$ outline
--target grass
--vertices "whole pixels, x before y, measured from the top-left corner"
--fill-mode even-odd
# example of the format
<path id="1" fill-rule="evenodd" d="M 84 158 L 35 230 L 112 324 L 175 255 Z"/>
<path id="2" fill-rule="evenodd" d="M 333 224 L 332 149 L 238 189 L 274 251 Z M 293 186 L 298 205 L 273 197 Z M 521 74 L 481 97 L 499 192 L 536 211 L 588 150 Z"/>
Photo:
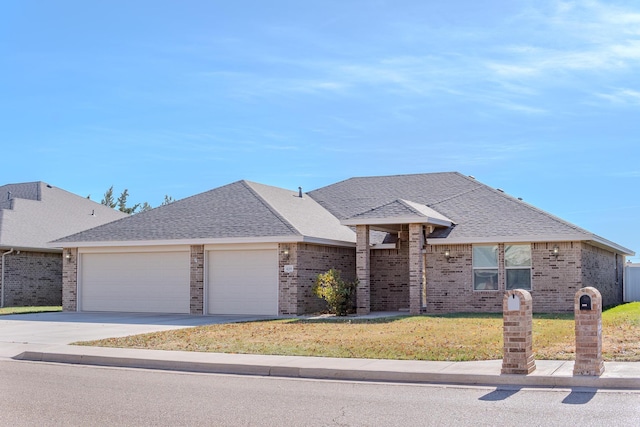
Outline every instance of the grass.
<path id="1" fill-rule="evenodd" d="M 21 314 L 35 313 L 46 312 L 57 312 L 62 311 L 62 306 L 27 306 L 25 307 L 8 307 L 0 308 L 0 315 Z"/>
<path id="2" fill-rule="evenodd" d="M 502 359 L 502 314 L 458 314 L 438 316 L 411 316 L 366 320 L 345 319 L 317 320 L 293 319 L 214 325 L 88 342 L 78 344 L 100 346 L 210 352 L 362 358 L 458 361 Z M 603 358 L 608 361 L 640 361 L 640 301 L 619 306 L 603 312 Z M 571 360 L 575 358 L 575 342 L 573 314 L 560 315 L 533 315 L 533 344 L 537 359 Z"/>

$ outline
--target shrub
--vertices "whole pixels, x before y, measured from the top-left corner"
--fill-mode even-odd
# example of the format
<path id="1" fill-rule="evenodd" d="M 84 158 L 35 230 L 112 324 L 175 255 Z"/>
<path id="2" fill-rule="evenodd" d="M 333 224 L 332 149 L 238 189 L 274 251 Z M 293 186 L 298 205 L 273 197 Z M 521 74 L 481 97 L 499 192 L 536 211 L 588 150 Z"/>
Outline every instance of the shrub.
<path id="1" fill-rule="evenodd" d="M 357 285 L 357 282 L 347 282 L 340 278 L 340 271 L 332 268 L 328 271 L 317 276 L 312 290 L 315 295 L 326 301 L 329 307 L 330 311 L 338 316 L 346 316 L 349 310 L 353 308 L 353 304 Z"/>

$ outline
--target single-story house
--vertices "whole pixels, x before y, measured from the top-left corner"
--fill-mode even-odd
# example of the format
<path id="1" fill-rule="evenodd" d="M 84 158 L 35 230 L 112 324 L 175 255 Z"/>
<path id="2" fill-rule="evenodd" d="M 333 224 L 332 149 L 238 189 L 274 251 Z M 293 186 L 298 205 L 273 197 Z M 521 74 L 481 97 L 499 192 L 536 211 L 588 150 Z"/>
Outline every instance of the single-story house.
<path id="1" fill-rule="evenodd" d="M 501 312 L 504 291 L 518 287 L 532 292 L 535 312 L 572 312 L 575 292 L 586 285 L 599 288 L 605 305 L 621 304 L 624 260 L 632 251 L 578 227 L 458 172 L 353 178 L 306 193 L 245 181 L 240 181 L 51 242 L 52 246 L 64 248 L 63 308 L 72 311 L 118 311 L 208 314 L 255 314 L 276 315 L 301 314 L 320 311 L 325 305 L 310 292 L 316 275 L 336 267 L 347 280 L 358 280 L 357 312 L 406 310 L 412 313 L 481 312 Z"/>
<path id="2" fill-rule="evenodd" d="M 48 245 L 50 241 L 124 217 L 124 214 L 80 196 L 76 195 L 42 182 L 28 182 L 0 186 L 0 306 L 5 307 L 36 305 L 61 305 L 62 295 L 62 250 Z"/>

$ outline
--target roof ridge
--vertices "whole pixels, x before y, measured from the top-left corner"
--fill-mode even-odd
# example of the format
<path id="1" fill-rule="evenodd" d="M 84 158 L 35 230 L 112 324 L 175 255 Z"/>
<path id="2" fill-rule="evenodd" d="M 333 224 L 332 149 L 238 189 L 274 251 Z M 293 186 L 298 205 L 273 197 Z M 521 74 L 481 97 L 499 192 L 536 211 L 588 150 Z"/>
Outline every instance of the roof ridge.
<path id="1" fill-rule="evenodd" d="M 253 194 L 257 197 L 260 202 L 271 212 L 288 228 L 293 232 L 298 235 L 302 235 L 302 233 L 285 218 L 256 190 L 251 186 L 251 182 L 243 179 L 244 180 L 238 181 Z M 280 187 L 271 186 L 271 187 L 281 189 Z M 258 185 L 263 185 L 262 183 Z"/>

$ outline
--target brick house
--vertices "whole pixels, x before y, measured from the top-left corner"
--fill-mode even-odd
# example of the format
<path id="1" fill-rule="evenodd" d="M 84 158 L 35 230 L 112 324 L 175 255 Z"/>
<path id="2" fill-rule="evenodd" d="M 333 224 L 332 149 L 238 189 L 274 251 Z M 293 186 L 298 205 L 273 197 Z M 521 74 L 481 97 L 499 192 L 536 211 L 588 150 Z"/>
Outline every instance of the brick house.
<path id="1" fill-rule="evenodd" d="M 62 297 L 62 249 L 52 248 L 46 244 L 51 240 L 121 218 L 124 214 L 84 198 L 54 187 L 43 182 L 30 182 L 0 186 L 0 306 L 6 307 L 19 306 L 29 306 L 60 305 Z"/>
<path id="2" fill-rule="evenodd" d="M 412 313 L 500 312 L 505 290 L 520 288 L 531 291 L 536 312 L 572 312 L 574 293 L 584 285 L 599 288 L 606 306 L 622 302 L 622 281 L 624 258 L 633 252 L 459 173 L 425 174 L 353 178 L 306 193 L 291 191 L 246 181 L 240 181 L 50 243 L 65 250 L 63 304 L 65 311 L 130 311 L 208 314 L 303 314 L 321 310 L 324 306 L 310 291 L 316 274 L 337 267 L 347 279 L 358 279 L 357 312 L 406 310 Z"/>

